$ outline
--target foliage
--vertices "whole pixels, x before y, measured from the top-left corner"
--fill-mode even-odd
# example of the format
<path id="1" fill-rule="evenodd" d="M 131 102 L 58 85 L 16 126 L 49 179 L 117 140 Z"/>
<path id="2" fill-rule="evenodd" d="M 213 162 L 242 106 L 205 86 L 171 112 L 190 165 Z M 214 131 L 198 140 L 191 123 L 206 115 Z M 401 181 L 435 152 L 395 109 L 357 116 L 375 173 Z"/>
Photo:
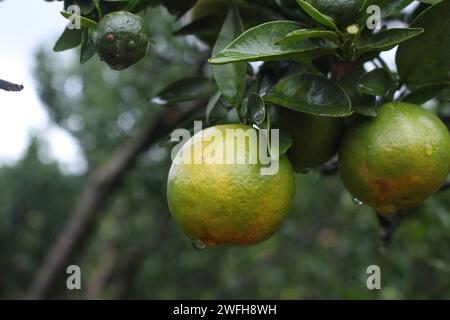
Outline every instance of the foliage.
<path id="1" fill-rule="evenodd" d="M 206 47 L 185 34 L 202 36 L 211 25 L 189 20 L 189 11 L 197 1 L 173 0 L 110 1 L 64 0 L 64 7 L 77 3 L 82 9 L 82 30 L 65 31 L 55 45 L 55 51 L 79 47 L 81 65 L 74 59 L 63 64 L 53 53 L 43 49 L 37 56 L 36 77 L 40 96 L 54 122 L 70 132 L 79 142 L 88 163 L 88 170 L 83 177 L 65 176 L 53 165 L 39 162 L 38 142 L 32 143 L 26 157 L 13 168 L 0 168 L 0 182 L 2 186 L 0 217 L 0 248 L 3 258 L 0 267 L 0 297 L 21 297 L 74 204 L 83 182 L 92 169 L 107 160 L 116 147 L 138 134 L 145 121 L 154 117 L 159 110 L 194 100 L 205 101 L 206 109 L 197 118 L 206 119 L 209 124 L 239 122 L 270 128 L 280 107 L 320 117 L 345 119 L 349 123 L 356 117 L 375 117 L 379 106 L 389 101 L 402 100 L 427 105 L 442 117 L 449 113 L 448 49 L 450 39 L 445 35 L 449 1 L 425 1 L 409 14 L 402 10 L 412 1 L 366 0 L 353 25 L 343 25 L 302 0 L 246 0 L 268 14 L 271 19 L 244 31 L 239 6 L 232 2 L 213 48 Z M 409 210 L 387 255 L 378 253 L 377 220 L 371 209 L 354 203 L 338 177 L 321 175 L 325 168 L 297 177 L 296 196 L 289 218 L 274 237 L 258 246 L 246 249 L 220 248 L 197 253 L 169 219 L 165 188 L 170 162 L 170 146 L 165 139 L 143 154 L 98 220 L 99 226 L 84 253 L 75 262 L 83 268 L 85 290 L 77 293 L 60 290 L 59 297 L 146 298 L 358 298 L 450 298 L 448 250 L 450 243 L 450 200 L 444 191 Z M 126 10 L 143 17 L 148 25 L 151 46 L 146 58 L 126 71 L 119 74 L 100 62 L 90 41 L 89 33 L 106 13 Z M 367 266 L 379 264 L 383 271 L 383 291 L 368 291 L 365 284 Z M 381 30 L 371 30 L 365 26 L 367 7 L 372 4 L 380 5 L 386 26 Z M 396 73 L 379 55 L 398 46 Z M 401 20 L 403 28 L 389 28 L 390 22 Z"/>

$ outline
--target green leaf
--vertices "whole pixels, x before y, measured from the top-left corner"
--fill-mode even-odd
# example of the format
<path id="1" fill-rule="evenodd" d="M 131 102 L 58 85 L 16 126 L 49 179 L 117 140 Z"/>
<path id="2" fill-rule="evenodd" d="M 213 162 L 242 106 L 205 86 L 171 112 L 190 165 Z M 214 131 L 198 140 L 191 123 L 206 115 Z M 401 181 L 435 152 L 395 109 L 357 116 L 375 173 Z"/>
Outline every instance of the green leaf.
<path id="1" fill-rule="evenodd" d="M 93 2 L 97 11 L 99 16 L 102 17 L 102 12 L 100 2 L 100 0 L 93 0 Z"/>
<path id="2" fill-rule="evenodd" d="M 442 1 L 443 0 L 418 0 L 421 2 L 434 5 L 435 4 L 436 4 Z"/>
<path id="3" fill-rule="evenodd" d="M 282 80 L 271 89 L 264 98 L 265 101 L 291 109 L 311 114 L 324 116 L 337 117 L 343 117 L 351 114 L 351 103 L 348 97 L 340 87 L 322 76 L 313 74 L 296 74 Z"/>
<path id="4" fill-rule="evenodd" d="M 198 19 L 182 27 L 173 33 L 176 36 L 192 35 L 203 36 L 217 36 L 217 30 L 220 30 L 221 26 L 220 20 L 215 16 L 206 16 Z"/>
<path id="5" fill-rule="evenodd" d="M 357 53 L 357 57 L 358 57 L 367 52 L 374 51 L 387 51 L 393 48 L 399 44 L 405 41 L 415 37 L 422 33 L 424 29 L 418 28 L 395 28 L 383 30 L 369 37 L 359 38 L 356 42 Z"/>
<path id="6" fill-rule="evenodd" d="M 333 20 L 329 17 L 321 13 L 311 5 L 308 3 L 302 0 L 297 0 L 297 2 L 306 13 L 317 22 L 324 26 L 325 26 L 334 30 L 338 29 L 336 25 Z"/>
<path id="7" fill-rule="evenodd" d="M 414 1 L 412 0 L 366 0 L 364 3 L 362 12 L 365 13 L 363 17 L 361 17 L 360 22 L 361 24 L 365 24 L 368 17 L 373 13 L 367 14 L 367 8 L 372 5 L 377 5 L 381 10 L 381 18 L 386 18 L 398 13 L 409 5 Z"/>
<path id="8" fill-rule="evenodd" d="M 89 29 L 83 28 L 82 31 L 82 36 L 80 54 L 80 63 L 84 63 L 94 56 L 96 52 L 90 40 L 89 33 Z"/>
<path id="9" fill-rule="evenodd" d="M 64 6 L 65 9 L 71 5 L 77 5 L 80 9 L 81 14 L 83 15 L 87 15 L 92 12 L 95 8 L 95 5 L 93 1 L 87 0 L 73 0 L 67 1 L 68 0 L 64 1 L 65 5 Z"/>
<path id="10" fill-rule="evenodd" d="M 377 114 L 376 98 L 372 95 L 368 95 L 359 93 L 358 88 L 358 81 L 366 72 L 364 68 L 360 67 L 340 80 L 338 84 L 345 92 L 349 98 L 351 102 L 352 108 L 355 112 L 362 115 L 367 116 L 375 117 Z"/>
<path id="11" fill-rule="evenodd" d="M 399 13 L 405 8 L 415 1 L 411 0 L 385 0 L 381 10 L 382 14 L 382 18 L 387 18 L 391 16 Z"/>
<path id="12" fill-rule="evenodd" d="M 283 130 L 279 130 L 279 156 L 280 156 L 287 153 L 288 150 L 292 147 L 293 143 L 293 139 L 291 135 L 287 132 Z"/>
<path id="13" fill-rule="evenodd" d="M 376 104 L 374 103 L 372 104 L 363 105 L 353 106 L 352 108 L 357 114 L 369 117 L 376 117 L 378 114 L 378 108 Z"/>
<path id="14" fill-rule="evenodd" d="M 449 34 L 450 26 L 450 1 L 443 1 L 427 9 L 423 12 L 413 21 L 412 26 L 425 29 L 425 32 L 416 38 L 401 45 L 398 50 L 396 60 L 398 71 L 403 82 L 412 85 L 424 85 L 428 83 L 446 82 L 450 81 L 450 38 Z"/>
<path id="15" fill-rule="evenodd" d="M 131 11 L 142 1 L 140 0 L 129 0 L 127 5 L 124 9 L 124 11 Z"/>
<path id="16" fill-rule="evenodd" d="M 249 116 L 249 118 L 251 121 L 259 126 L 259 125 L 263 124 L 266 119 L 266 108 L 264 100 L 262 99 L 260 95 L 256 93 L 253 93 L 249 95 L 249 96 L 247 104 L 247 108 Z"/>
<path id="17" fill-rule="evenodd" d="M 152 101 L 159 104 L 169 104 L 187 101 L 204 99 L 209 98 L 217 91 L 217 87 L 209 79 L 200 77 L 190 77 L 182 79 L 170 84 L 157 95 Z"/>
<path id="18" fill-rule="evenodd" d="M 330 40 L 334 42 L 339 42 L 339 35 L 332 31 L 312 29 L 301 29 L 289 33 L 283 38 L 279 40 L 276 44 L 292 44 L 299 41 L 306 39 L 313 38 L 325 38 Z"/>
<path id="19" fill-rule="evenodd" d="M 403 101 L 415 104 L 422 104 L 433 98 L 438 95 L 441 91 L 445 89 L 450 88 L 450 81 L 445 83 L 438 83 L 428 84 L 421 87 L 413 91 L 403 98 L 402 101 Z"/>
<path id="20" fill-rule="evenodd" d="M 367 94 L 375 96 L 387 97 L 391 96 L 395 88 L 395 84 L 389 73 L 385 69 L 379 68 L 371 71 L 365 74 L 359 79 L 358 84 L 358 92 L 361 94 Z"/>
<path id="21" fill-rule="evenodd" d="M 246 76 L 247 70 L 246 63 L 235 63 L 237 64 L 219 65 L 212 65 L 212 74 L 225 100 L 233 106 L 238 107 L 241 102 L 245 92 L 246 82 Z M 228 13 L 213 50 L 213 56 L 225 48 L 227 44 L 242 33 L 244 29 L 237 8 L 233 2 L 231 2 Z"/>
<path id="22" fill-rule="evenodd" d="M 205 119 L 208 126 L 210 124 L 210 120 L 211 114 L 218 104 L 222 95 L 220 91 L 218 91 L 210 98 L 206 107 L 205 114 Z"/>
<path id="23" fill-rule="evenodd" d="M 172 15 L 181 16 L 194 6 L 197 0 L 161 0 L 162 3 L 168 10 Z"/>
<path id="24" fill-rule="evenodd" d="M 305 40 L 295 44 L 281 45 L 275 43 L 291 32 L 297 30 L 301 27 L 298 23 L 290 21 L 272 21 L 258 26 L 248 30 L 232 42 L 223 50 L 208 61 L 212 64 L 222 64 L 234 62 L 264 61 L 293 59 L 301 57 L 316 57 L 334 52 L 335 45 L 328 43 L 316 43 L 309 40 Z"/>
<path id="25" fill-rule="evenodd" d="M 61 15 L 66 18 L 69 19 L 71 18 L 80 19 L 80 24 L 82 27 L 89 28 L 95 28 L 97 25 L 98 24 L 94 21 L 85 17 L 80 16 L 70 13 L 62 11 L 61 10 Z"/>
<path id="26" fill-rule="evenodd" d="M 76 29 L 72 30 L 65 28 L 62 34 L 55 44 L 53 50 L 56 52 L 58 52 L 74 48 L 81 44 L 82 36 L 82 30 L 80 29 Z"/>

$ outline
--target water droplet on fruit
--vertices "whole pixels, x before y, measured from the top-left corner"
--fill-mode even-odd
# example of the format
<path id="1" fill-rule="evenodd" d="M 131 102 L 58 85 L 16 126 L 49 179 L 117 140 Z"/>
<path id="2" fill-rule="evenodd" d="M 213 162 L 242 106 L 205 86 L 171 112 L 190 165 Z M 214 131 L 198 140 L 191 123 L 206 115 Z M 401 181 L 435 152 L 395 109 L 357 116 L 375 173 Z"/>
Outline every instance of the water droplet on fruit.
<path id="1" fill-rule="evenodd" d="M 195 249 L 201 251 L 205 249 L 206 249 L 206 245 L 202 242 L 199 240 L 192 240 L 192 244 Z"/>
<path id="2" fill-rule="evenodd" d="M 354 204 L 359 206 L 363 205 L 363 202 L 358 199 L 359 198 L 354 197 L 352 200 Z"/>
<path id="3" fill-rule="evenodd" d="M 433 154 L 434 150 L 434 148 L 432 144 L 431 143 L 427 143 L 427 145 L 425 147 L 425 153 L 429 156 L 431 156 Z"/>

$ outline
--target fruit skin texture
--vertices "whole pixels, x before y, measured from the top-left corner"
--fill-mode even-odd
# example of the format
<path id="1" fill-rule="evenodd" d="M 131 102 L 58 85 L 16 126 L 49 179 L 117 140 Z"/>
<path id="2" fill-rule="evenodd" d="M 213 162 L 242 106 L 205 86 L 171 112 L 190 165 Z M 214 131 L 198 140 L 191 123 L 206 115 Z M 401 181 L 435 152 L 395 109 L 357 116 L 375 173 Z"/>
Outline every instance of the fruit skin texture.
<path id="1" fill-rule="evenodd" d="M 292 137 L 293 143 L 287 153 L 293 167 L 296 172 L 302 172 L 308 169 L 314 168 L 324 164 L 333 158 L 336 154 L 338 150 L 340 141 L 344 133 L 345 123 L 340 119 L 312 115 L 283 108 L 280 108 L 280 118 L 277 127 L 289 133 Z"/>
<path id="2" fill-rule="evenodd" d="M 340 27 L 346 27 L 356 22 L 360 11 L 362 9 L 364 1 L 360 0 L 305 0 L 310 4 L 322 13 L 334 19 Z"/>
<path id="3" fill-rule="evenodd" d="M 144 24 L 140 17 L 128 12 L 114 12 L 104 16 L 92 33 L 91 38 L 95 49 L 101 60 L 105 61 L 113 70 L 122 70 L 127 68 L 139 61 L 146 55 L 149 44 L 149 37 Z"/>
<path id="4" fill-rule="evenodd" d="M 259 161 L 255 164 L 223 164 L 179 164 L 173 163 L 169 173 L 167 191 L 169 208 L 175 221 L 192 240 L 199 240 L 208 247 L 223 245 L 228 246 L 247 246 L 257 244 L 269 238 L 279 228 L 291 206 L 294 193 L 294 181 L 293 172 L 287 157 L 284 155 L 280 157 L 279 170 L 275 175 L 260 175 L 261 165 Z M 191 147 L 201 152 L 208 148 L 219 146 L 223 151 L 226 145 L 234 145 L 233 139 L 212 139 L 214 128 L 225 135 L 226 129 L 253 129 L 248 126 L 237 124 L 231 125 L 222 125 L 206 129 L 191 138 L 182 148 L 175 158 L 184 157 L 190 160 L 201 159 L 202 155 L 197 156 L 194 150 L 190 155 L 181 153 Z M 250 154 L 247 142 L 244 153 L 248 160 Z M 208 155 L 204 155 L 203 159 L 207 159 Z"/>
<path id="5" fill-rule="evenodd" d="M 411 207 L 426 199 L 439 189 L 446 179 L 450 170 L 450 136 L 448 130 L 441 120 L 432 113 L 420 107 L 405 103 L 390 103 L 380 107 L 378 116 L 373 119 L 365 118 L 357 121 L 349 128 L 344 137 L 339 152 L 339 168 L 344 184 L 353 196 L 384 214 L 392 213 L 399 209 Z"/>

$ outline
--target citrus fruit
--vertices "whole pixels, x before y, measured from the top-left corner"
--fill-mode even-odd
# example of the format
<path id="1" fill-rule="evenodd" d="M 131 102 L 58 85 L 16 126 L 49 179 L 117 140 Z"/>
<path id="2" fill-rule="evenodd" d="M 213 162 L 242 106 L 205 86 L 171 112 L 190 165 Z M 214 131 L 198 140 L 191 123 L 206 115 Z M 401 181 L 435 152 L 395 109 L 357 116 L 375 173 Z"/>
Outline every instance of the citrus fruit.
<path id="1" fill-rule="evenodd" d="M 139 61 L 146 55 L 149 43 L 149 37 L 142 19 L 138 16 L 128 12 L 119 11 L 108 14 L 103 17 L 91 34 L 94 47 L 101 60 L 105 61 L 113 70 L 122 70 L 127 68 Z"/>
<path id="2" fill-rule="evenodd" d="M 361 118 L 351 125 L 344 137 L 339 151 L 340 173 L 345 185 L 352 195 L 364 203 L 374 208 L 381 213 L 391 213 L 399 209 L 411 207 L 426 199 L 439 189 L 446 179 L 450 170 L 450 136 L 448 130 L 441 120 L 432 113 L 418 106 L 405 103 L 390 103 L 380 107 L 377 118 Z"/>
<path id="3" fill-rule="evenodd" d="M 283 108 L 279 108 L 280 110 L 278 127 L 291 135 L 293 143 L 287 154 L 295 171 L 300 172 L 323 165 L 330 160 L 337 153 L 340 141 L 344 132 L 344 122 L 340 119 L 312 115 Z"/>
<path id="4" fill-rule="evenodd" d="M 310 4 L 322 13 L 332 18 L 338 25 L 342 27 L 346 27 L 356 22 L 362 8 L 364 1 L 360 0 L 305 0 Z"/>
<path id="5" fill-rule="evenodd" d="M 237 139 L 229 134 L 257 133 L 253 127 L 237 124 L 212 126 L 193 136 L 180 150 L 176 156 L 169 172 L 167 190 L 168 204 L 174 220 L 193 241 L 199 241 L 209 247 L 222 245 L 229 246 L 245 246 L 257 244 L 267 239 L 276 231 L 283 221 L 291 205 L 294 192 L 294 180 L 292 168 L 285 154 L 279 158 L 279 167 L 274 175 L 261 175 L 263 166 L 258 156 L 258 142 L 253 139 L 244 139 L 245 144 L 239 143 Z M 234 160 L 241 156 L 246 161 L 220 161 L 228 157 Z M 235 158 L 230 156 L 230 150 L 234 150 Z"/>

